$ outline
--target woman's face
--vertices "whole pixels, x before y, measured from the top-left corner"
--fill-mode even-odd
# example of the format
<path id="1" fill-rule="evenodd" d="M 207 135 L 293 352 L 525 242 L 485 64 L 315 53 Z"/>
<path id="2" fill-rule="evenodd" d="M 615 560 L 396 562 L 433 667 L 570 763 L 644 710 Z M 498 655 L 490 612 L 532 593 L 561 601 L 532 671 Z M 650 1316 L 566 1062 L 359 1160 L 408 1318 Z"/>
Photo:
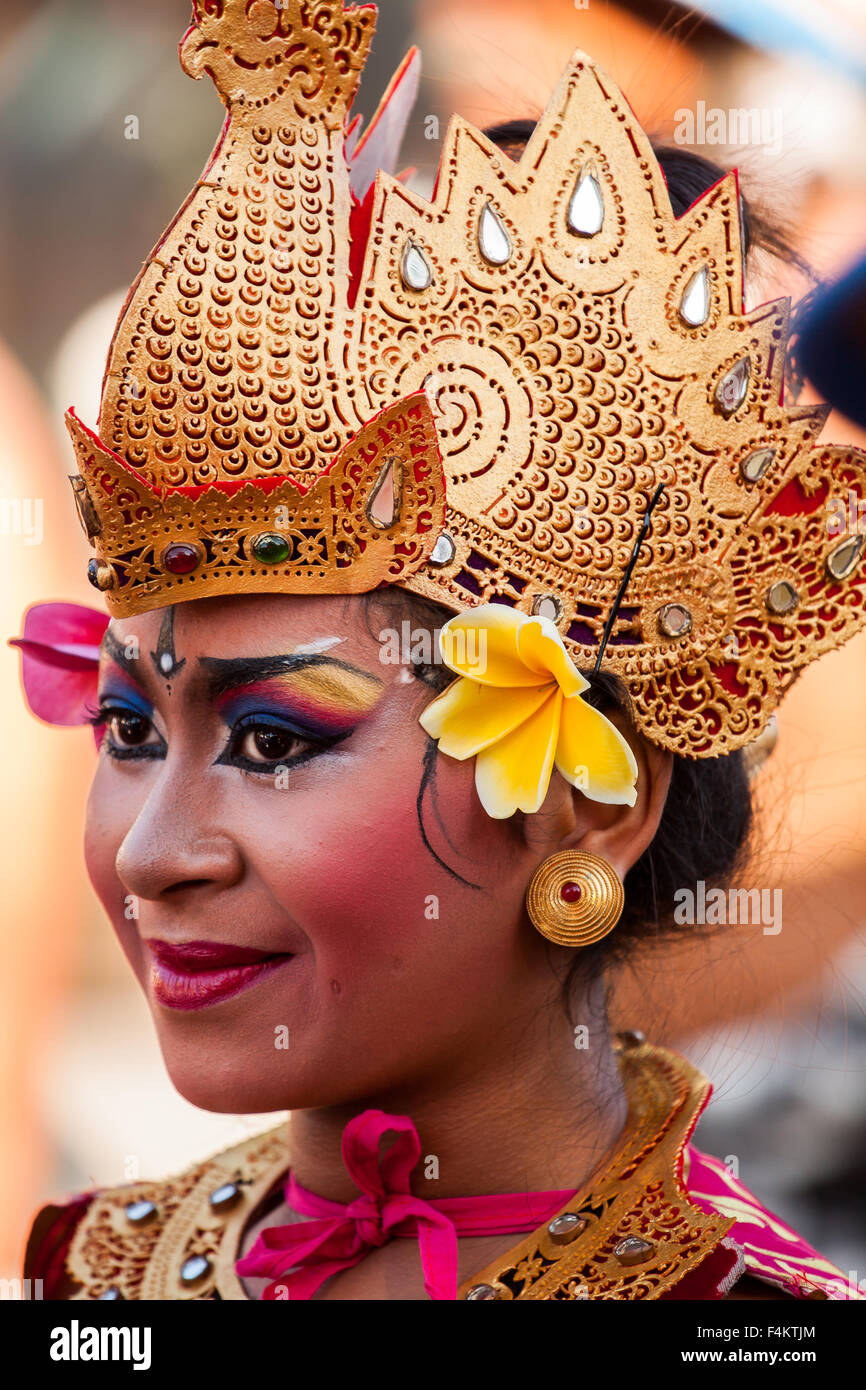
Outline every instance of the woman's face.
<path id="1" fill-rule="evenodd" d="M 550 847 L 526 835 L 521 816 L 503 823 L 486 816 L 474 788 L 474 765 L 439 756 L 417 719 L 437 691 L 406 664 L 391 664 L 378 632 L 401 623 L 354 598 L 239 597 L 191 602 L 111 624 L 102 655 L 99 697 L 106 722 L 87 814 L 86 855 L 92 880 L 153 1011 L 168 1071 L 181 1094 L 207 1110 L 255 1112 L 338 1104 L 448 1075 L 452 1081 L 502 1042 L 503 1024 L 557 992 L 547 947 L 524 918 L 526 884 Z"/>

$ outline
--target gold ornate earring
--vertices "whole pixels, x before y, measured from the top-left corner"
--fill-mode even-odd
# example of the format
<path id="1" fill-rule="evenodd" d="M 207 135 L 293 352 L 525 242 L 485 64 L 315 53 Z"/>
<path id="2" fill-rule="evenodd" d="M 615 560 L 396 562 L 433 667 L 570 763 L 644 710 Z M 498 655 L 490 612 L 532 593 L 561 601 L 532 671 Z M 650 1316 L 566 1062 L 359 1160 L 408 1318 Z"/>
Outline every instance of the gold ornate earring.
<path id="1" fill-rule="evenodd" d="M 609 934 L 621 917 L 624 906 L 624 887 L 619 877 L 605 859 L 580 851 L 564 851 L 546 860 L 535 873 L 526 892 L 526 907 L 532 923 L 542 935 L 556 944 L 577 948 L 592 945 Z"/>

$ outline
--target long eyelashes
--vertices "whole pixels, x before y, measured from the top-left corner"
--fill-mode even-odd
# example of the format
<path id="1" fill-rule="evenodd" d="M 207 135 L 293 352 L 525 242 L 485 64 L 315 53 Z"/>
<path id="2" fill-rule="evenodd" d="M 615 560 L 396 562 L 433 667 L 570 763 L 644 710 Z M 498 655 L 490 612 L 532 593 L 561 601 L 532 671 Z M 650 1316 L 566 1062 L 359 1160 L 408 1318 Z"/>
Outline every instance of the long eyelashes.
<path id="1" fill-rule="evenodd" d="M 265 713 L 247 715 L 232 725 L 226 747 L 213 764 L 231 766 L 254 774 L 270 776 L 280 767 L 297 768 L 349 738 L 353 729 L 328 737 L 315 736 L 284 718 Z M 105 733 L 100 745 L 114 761 L 163 760 L 167 751 L 164 741 L 145 742 L 155 731 L 151 718 L 140 710 L 108 699 L 97 709 L 88 711 L 90 725 Z M 130 741 L 125 744 L 116 741 L 118 731 Z"/>
<path id="2" fill-rule="evenodd" d="M 232 728 L 227 748 L 214 765 L 232 765 L 254 773 L 272 774 L 280 766 L 297 768 L 350 737 L 351 730 L 325 738 L 315 737 L 284 719 L 265 714 L 251 714 L 236 722 Z M 261 761 L 248 755 L 252 749 L 259 753 Z"/>
<path id="3" fill-rule="evenodd" d="M 131 734 L 136 727 L 141 732 L 153 730 L 152 722 L 148 715 L 133 707 L 111 702 L 103 702 L 97 710 L 88 709 L 88 721 L 95 730 L 103 732 L 99 748 L 104 748 L 107 755 L 118 761 L 152 760 L 164 756 L 164 744 L 142 744 L 119 745 L 111 736 L 111 728 L 115 721 L 126 723 Z"/>

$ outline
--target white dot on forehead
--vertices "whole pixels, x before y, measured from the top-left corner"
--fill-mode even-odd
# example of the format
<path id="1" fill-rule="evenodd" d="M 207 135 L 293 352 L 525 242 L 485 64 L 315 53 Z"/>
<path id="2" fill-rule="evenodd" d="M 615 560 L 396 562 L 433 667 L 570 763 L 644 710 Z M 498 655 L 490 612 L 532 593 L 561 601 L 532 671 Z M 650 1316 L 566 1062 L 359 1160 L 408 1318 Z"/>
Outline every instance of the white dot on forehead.
<path id="1" fill-rule="evenodd" d="M 165 671 L 171 670 L 173 666 L 174 662 L 172 655 L 169 653 L 163 653 L 160 659 L 160 666 Z"/>

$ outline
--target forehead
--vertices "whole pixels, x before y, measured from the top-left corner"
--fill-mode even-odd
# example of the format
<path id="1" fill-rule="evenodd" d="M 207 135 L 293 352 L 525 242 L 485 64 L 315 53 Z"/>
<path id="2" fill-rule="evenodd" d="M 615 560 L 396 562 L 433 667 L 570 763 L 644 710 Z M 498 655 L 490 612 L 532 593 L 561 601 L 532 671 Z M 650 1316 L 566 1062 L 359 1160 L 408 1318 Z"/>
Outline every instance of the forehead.
<path id="1" fill-rule="evenodd" d="M 120 646 L 137 645 L 143 653 L 159 653 L 160 646 L 172 646 L 177 656 L 229 658 L 293 653 L 300 647 L 316 644 L 312 649 L 345 658 L 348 653 L 376 662 L 379 624 L 364 597 L 344 596 L 238 595 L 233 597 L 196 600 L 158 609 L 128 619 L 113 619 L 107 631 Z"/>
<path id="2" fill-rule="evenodd" d="M 382 611 L 363 597 L 345 596 L 316 597 L 272 595 L 199 600 L 158 609 L 132 619 L 112 621 L 102 643 L 101 689 L 130 685 L 159 704 L 165 696 L 196 703 L 228 700 L 233 691 L 260 689 L 277 681 L 297 699 L 319 708 L 350 708 L 367 713 L 394 682 L 405 682 L 405 671 L 388 659 L 382 624 L 397 621 L 390 604 Z"/>

